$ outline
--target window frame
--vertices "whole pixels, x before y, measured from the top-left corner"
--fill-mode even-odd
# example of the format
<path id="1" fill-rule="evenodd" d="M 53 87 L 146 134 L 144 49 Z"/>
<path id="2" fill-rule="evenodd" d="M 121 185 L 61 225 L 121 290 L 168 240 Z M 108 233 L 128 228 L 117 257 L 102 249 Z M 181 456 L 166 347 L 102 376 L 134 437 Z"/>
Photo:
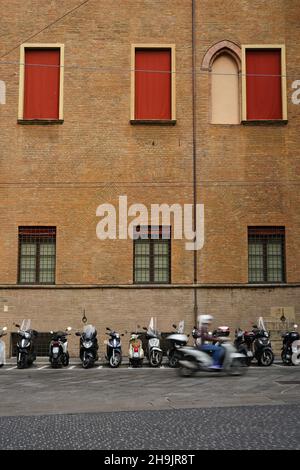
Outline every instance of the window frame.
<path id="1" fill-rule="evenodd" d="M 172 125 L 176 124 L 176 71 L 175 44 L 151 44 L 131 44 L 131 93 L 130 116 L 130 124 L 157 124 Z M 136 50 L 138 49 L 165 49 L 165 50 L 169 49 L 171 53 L 171 118 L 172 119 L 164 120 L 155 119 L 151 120 L 141 120 L 135 118 L 135 64 Z"/>
<path id="2" fill-rule="evenodd" d="M 57 251 L 57 226 L 19 226 L 18 229 L 18 282 L 17 280 L 18 285 L 56 285 L 56 273 Z M 25 228 L 30 229 L 55 229 L 54 236 L 48 238 L 54 239 L 55 253 L 53 256 L 54 260 L 54 267 L 53 272 L 54 282 L 40 282 L 40 272 L 41 274 L 40 265 L 40 246 L 42 242 L 41 238 L 38 236 L 34 237 L 34 233 L 31 235 L 33 240 L 32 243 L 34 243 L 36 247 L 35 264 L 35 282 L 21 282 L 21 266 L 22 254 L 21 256 L 22 244 L 20 230 Z"/>
<path id="3" fill-rule="evenodd" d="M 286 48 L 285 44 L 247 44 L 242 46 L 242 123 L 287 123 L 287 90 L 286 67 Z M 246 53 L 248 49 L 270 49 L 277 49 L 281 50 L 281 84 L 282 106 L 282 119 L 272 120 L 265 119 L 261 120 L 257 119 L 251 120 L 247 119 L 247 99 L 246 66 Z"/>
<path id="4" fill-rule="evenodd" d="M 248 226 L 248 283 L 252 285 L 259 284 L 287 284 L 286 269 L 286 226 Z M 268 255 L 267 251 L 269 243 L 272 243 L 272 237 L 278 236 L 276 241 L 280 241 L 281 247 L 281 260 L 282 280 L 278 281 L 273 281 L 275 280 L 268 281 Z M 261 243 L 263 251 L 262 253 L 263 267 L 262 265 L 263 275 L 264 280 L 260 281 L 254 281 L 250 280 L 250 242 L 255 243 L 255 239 L 251 240 L 251 237 L 254 237 L 257 236 L 257 242 Z M 257 234 L 251 233 L 251 229 L 257 229 Z M 271 233 L 261 233 L 265 230 L 269 230 Z"/>
<path id="5" fill-rule="evenodd" d="M 148 238 L 140 237 L 133 239 L 133 283 L 137 285 L 162 285 L 160 284 L 166 285 L 171 284 L 171 256 L 172 252 L 171 245 L 172 247 L 171 240 L 171 229 L 169 238 L 162 238 L 160 235 L 159 238 L 151 238 L 150 226 L 149 229 Z M 154 252 L 154 245 L 157 241 L 161 242 L 162 241 L 168 241 L 168 281 L 164 282 L 165 281 L 154 281 L 154 257 L 155 259 Z M 149 281 L 136 281 L 136 242 L 145 243 L 149 243 Z"/>
<path id="6" fill-rule="evenodd" d="M 64 44 L 58 43 L 25 43 L 20 46 L 20 61 L 19 84 L 19 92 L 18 115 L 18 123 L 22 123 L 26 124 L 33 123 L 62 123 L 64 119 L 63 107 L 64 93 Z M 24 119 L 24 101 L 25 79 L 25 53 L 26 49 L 60 49 L 60 80 L 59 87 L 60 85 L 59 96 L 59 114 L 58 119 L 34 119 L 32 120 Z"/>

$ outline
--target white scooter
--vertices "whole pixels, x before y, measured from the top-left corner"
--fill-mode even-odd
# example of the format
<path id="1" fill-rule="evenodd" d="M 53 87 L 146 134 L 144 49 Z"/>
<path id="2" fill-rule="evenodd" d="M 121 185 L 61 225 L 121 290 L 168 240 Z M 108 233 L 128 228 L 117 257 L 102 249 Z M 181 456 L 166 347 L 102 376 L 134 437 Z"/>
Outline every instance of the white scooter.
<path id="1" fill-rule="evenodd" d="M 163 352 L 160 346 L 160 334 L 156 325 L 157 323 L 152 316 L 148 328 L 144 327 L 143 328 L 146 332 L 146 339 L 148 340 L 147 351 L 146 353 L 151 367 L 158 367 L 162 364 Z"/>
<path id="2" fill-rule="evenodd" d="M 182 347 L 180 350 L 182 357 L 179 361 L 179 367 L 178 371 L 179 375 L 187 377 L 192 375 L 199 371 L 206 372 L 215 372 L 230 375 L 241 375 L 246 373 L 247 369 L 245 362 L 245 355 L 238 353 L 227 337 L 219 337 L 218 340 L 221 343 L 225 353 L 224 359 L 220 369 L 216 369 L 212 368 L 213 364 L 213 358 L 207 353 L 193 347 Z"/>
<path id="3" fill-rule="evenodd" d="M 5 345 L 4 341 L 0 340 L 0 366 L 1 368 L 4 364 L 5 366 Z M 4 327 L 0 329 L 0 338 L 6 335 L 7 333 L 7 327 Z"/>
<path id="4" fill-rule="evenodd" d="M 137 325 L 136 332 L 132 332 L 130 337 L 129 344 L 129 353 L 128 351 L 129 364 L 133 367 L 142 367 L 144 358 L 144 351 L 142 346 L 142 342 L 140 338 L 140 335 L 137 330 L 140 328 L 140 325 Z"/>
<path id="5" fill-rule="evenodd" d="M 188 336 L 184 334 L 184 320 L 181 320 L 178 325 L 174 324 L 172 326 L 176 331 L 167 337 L 167 339 L 169 342 L 170 346 L 167 352 L 168 359 L 168 363 L 169 367 L 174 368 L 179 366 L 179 360 L 181 356 L 180 352 L 182 347 L 187 345 L 188 341 Z"/>

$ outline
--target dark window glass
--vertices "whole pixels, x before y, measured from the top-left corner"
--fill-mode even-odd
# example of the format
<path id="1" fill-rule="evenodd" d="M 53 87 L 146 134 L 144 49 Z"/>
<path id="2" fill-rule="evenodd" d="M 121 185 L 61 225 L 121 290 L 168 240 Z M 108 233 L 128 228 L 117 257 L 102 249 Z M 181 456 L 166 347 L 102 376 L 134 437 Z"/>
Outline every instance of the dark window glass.
<path id="1" fill-rule="evenodd" d="M 285 231 L 284 227 L 248 227 L 248 249 L 249 283 L 269 282 L 272 283 L 281 282 L 285 282 Z"/>
<path id="2" fill-rule="evenodd" d="M 55 284 L 56 239 L 56 227 L 19 227 L 19 283 L 24 284 Z"/>
<path id="3" fill-rule="evenodd" d="M 142 227 L 136 229 L 136 238 L 134 241 L 134 283 L 170 283 L 170 247 L 170 230 L 160 227 L 150 228 L 152 227 Z"/>

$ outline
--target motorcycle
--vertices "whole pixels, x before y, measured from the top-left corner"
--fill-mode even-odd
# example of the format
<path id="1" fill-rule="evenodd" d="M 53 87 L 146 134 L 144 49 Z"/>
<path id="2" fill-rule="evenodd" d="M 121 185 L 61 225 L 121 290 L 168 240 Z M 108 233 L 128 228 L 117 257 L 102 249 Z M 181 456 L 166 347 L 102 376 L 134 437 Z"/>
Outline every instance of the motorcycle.
<path id="1" fill-rule="evenodd" d="M 69 327 L 64 331 L 59 331 L 55 332 L 51 331 L 52 336 L 49 347 L 49 360 L 52 368 L 56 368 L 61 366 L 65 366 L 65 367 L 69 365 L 69 360 L 68 345 L 67 336 L 71 333 L 69 333 L 73 328 Z"/>
<path id="2" fill-rule="evenodd" d="M 300 365 L 300 334 L 296 330 L 298 326 L 294 324 L 294 330 L 286 333 L 282 335 L 283 341 L 282 351 L 281 356 L 283 363 L 287 365 Z"/>
<path id="3" fill-rule="evenodd" d="M 92 325 L 85 325 L 82 333 L 76 331 L 75 335 L 80 337 L 80 358 L 82 362 L 82 367 L 86 369 L 93 366 L 98 359 L 98 349 L 97 332 L 96 328 Z"/>
<path id="4" fill-rule="evenodd" d="M 0 339 L 0 367 L 2 367 L 5 363 L 5 342 Z M 4 327 L 0 329 L 0 338 L 4 336 L 7 334 L 7 327 Z"/>
<path id="5" fill-rule="evenodd" d="M 245 331 L 240 329 L 236 330 L 235 335 L 235 339 L 234 344 L 238 351 L 246 356 L 246 363 L 249 367 L 254 357 L 257 361 L 259 366 L 269 366 L 273 363 L 274 359 L 274 354 L 272 350 L 270 338 L 269 333 L 265 329 L 257 328 L 255 324 L 251 332 Z"/>
<path id="6" fill-rule="evenodd" d="M 129 364 L 133 367 L 142 367 L 143 363 L 144 355 L 144 351 L 142 346 L 142 342 L 140 338 L 140 334 L 137 331 L 137 329 L 141 327 L 138 324 L 137 326 L 136 332 L 132 332 L 130 337 L 129 344 L 129 354 L 128 352 Z"/>
<path id="7" fill-rule="evenodd" d="M 175 330 L 175 332 L 170 335 L 166 338 L 169 342 L 170 346 L 167 352 L 168 362 L 169 367 L 174 368 L 179 367 L 179 360 L 181 356 L 180 348 L 187 345 L 188 340 L 188 336 L 184 334 L 184 320 L 180 321 L 178 326 L 175 324 L 172 325 Z"/>
<path id="8" fill-rule="evenodd" d="M 163 352 L 160 346 L 160 337 L 159 333 L 157 329 L 154 325 L 153 317 L 152 317 L 149 324 L 149 328 L 143 327 L 146 332 L 146 339 L 148 340 L 147 349 L 147 356 L 149 363 L 151 367 L 158 367 L 162 364 Z"/>
<path id="9" fill-rule="evenodd" d="M 105 342 L 107 346 L 106 357 L 110 367 L 112 368 L 116 368 L 120 365 L 122 361 L 122 357 L 121 342 L 120 336 L 124 336 L 124 334 L 120 334 L 115 331 L 110 329 L 111 328 L 106 327 L 106 330 L 108 330 L 107 335 L 109 336 L 109 340 Z"/>
<path id="10" fill-rule="evenodd" d="M 211 355 L 194 347 L 183 347 L 180 349 L 182 356 L 179 362 L 178 374 L 181 376 L 187 377 L 191 376 L 197 372 L 213 372 L 222 373 L 235 376 L 244 374 L 247 371 L 244 363 L 245 357 L 244 355 L 237 352 L 235 347 L 230 342 L 228 337 L 219 337 L 218 341 L 222 346 L 225 352 L 220 369 L 213 369 L 213 359 Z"/>
<path id="11" fill-rule="evenodd" d="M 19 338 L 17 342 L 17 369 L 23 369 L 31 366 L 36 359 L 35 345 L 34 343 L 38 333 L 36 330 L 31 329 L 31 320 L 23 320 L 22 325 L 16 324 L 14 325 L 19 328 L 18 332 Z"/>

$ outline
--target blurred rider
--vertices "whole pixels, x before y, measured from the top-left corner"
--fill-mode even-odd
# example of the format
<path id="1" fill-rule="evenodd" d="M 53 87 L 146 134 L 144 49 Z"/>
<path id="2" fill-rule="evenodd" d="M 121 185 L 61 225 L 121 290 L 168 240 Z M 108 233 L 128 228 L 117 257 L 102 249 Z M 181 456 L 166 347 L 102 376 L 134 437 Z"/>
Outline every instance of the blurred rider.
<path id="1" fill-rule="evenodd" d="M 198 349 L 205 352 L 213 352 L 213 365 L 210 367 L 216 369 L 221 369 L 221 361 L 224 355 L 224 350 L 221 346 L 217 346 L 215 343 L 220 339 L 214 336 L 209 332 L 209 328 L 212 323 L 213 319 L 212 315 L 199 315 L 199 328 L 193 330 L 193 336 L 195 339 L 195 344 Z"/>

